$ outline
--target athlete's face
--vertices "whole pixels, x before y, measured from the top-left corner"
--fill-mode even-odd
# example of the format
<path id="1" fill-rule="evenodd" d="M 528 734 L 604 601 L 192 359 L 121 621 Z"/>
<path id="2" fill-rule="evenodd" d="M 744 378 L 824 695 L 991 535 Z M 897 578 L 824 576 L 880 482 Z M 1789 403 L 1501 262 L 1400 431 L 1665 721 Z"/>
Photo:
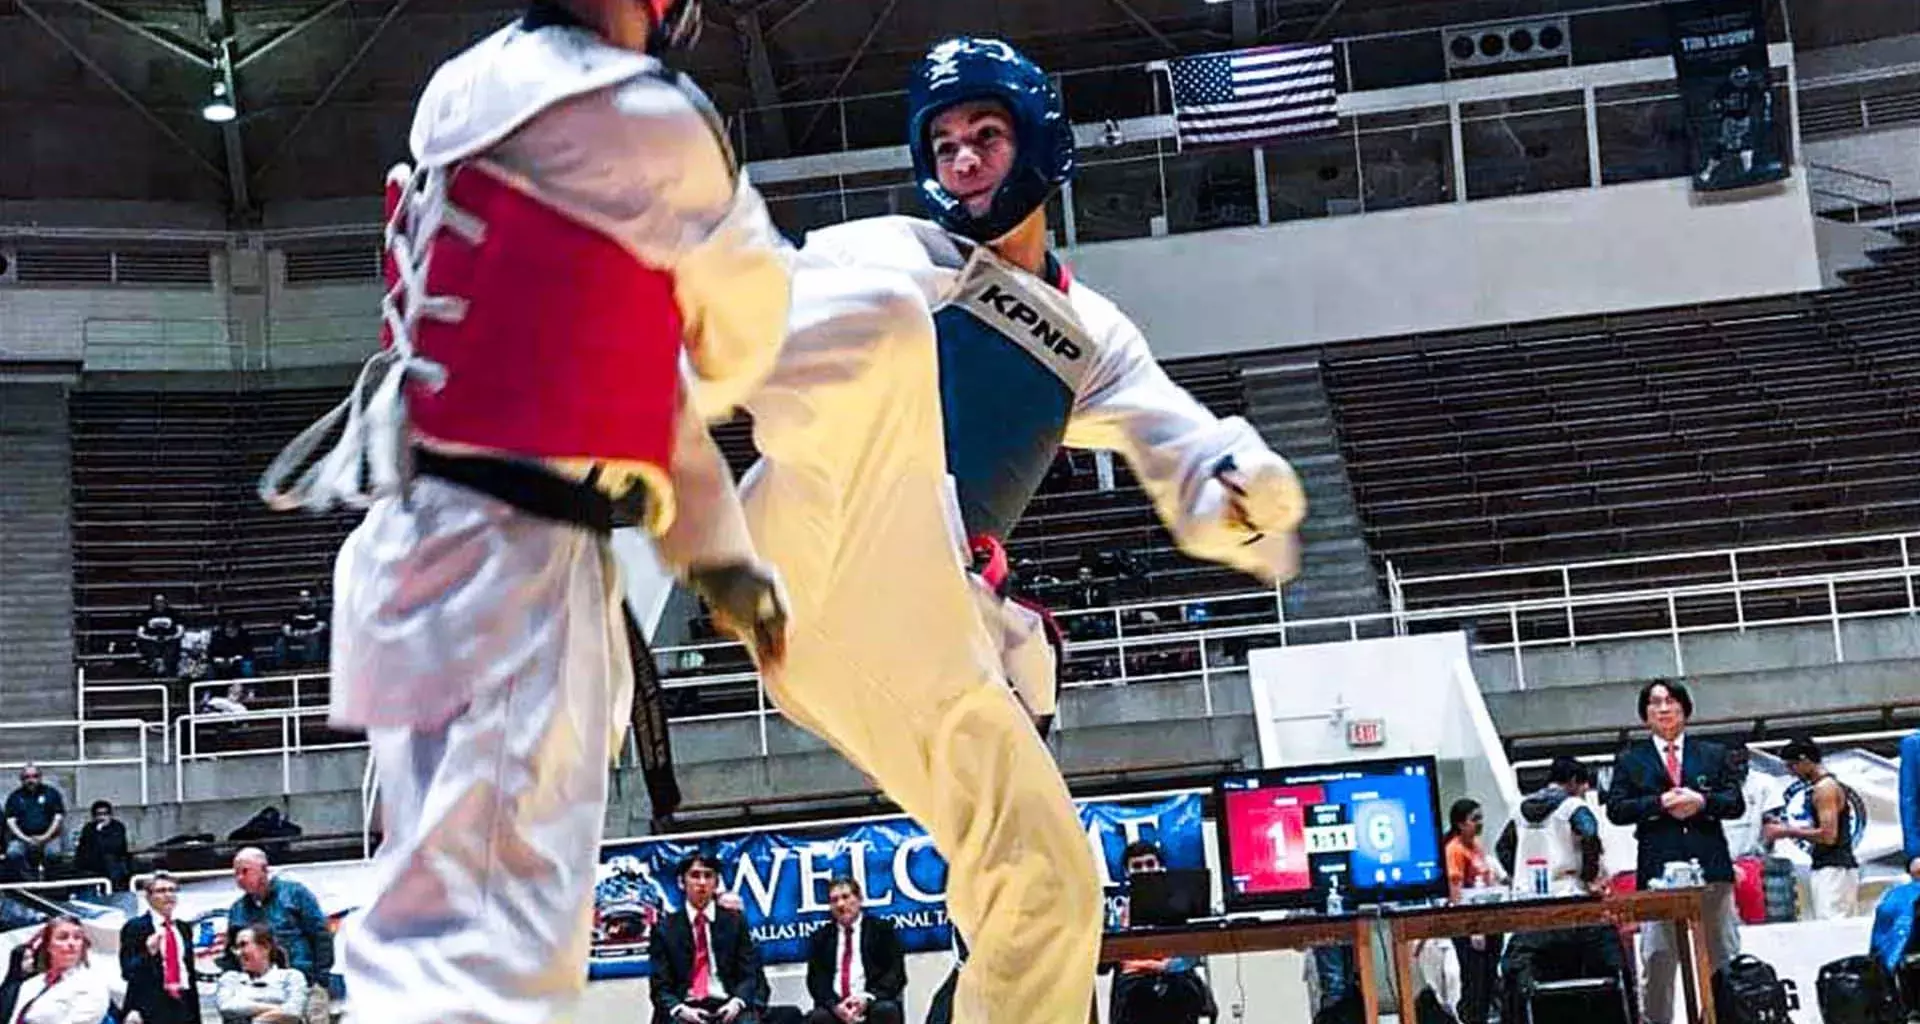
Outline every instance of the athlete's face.
<path id="1" fill-rule="evenodd" d="M 962 202 L 970 215 L 982 216 L 990 209 L 994 193 L 1010 173 L 1015 159 L 1015 140 L 1012 121 L 1004 107 L 991 99 L 962 102 L 936 115 L 928 129 L 938 178 L 942 187 Z"/>

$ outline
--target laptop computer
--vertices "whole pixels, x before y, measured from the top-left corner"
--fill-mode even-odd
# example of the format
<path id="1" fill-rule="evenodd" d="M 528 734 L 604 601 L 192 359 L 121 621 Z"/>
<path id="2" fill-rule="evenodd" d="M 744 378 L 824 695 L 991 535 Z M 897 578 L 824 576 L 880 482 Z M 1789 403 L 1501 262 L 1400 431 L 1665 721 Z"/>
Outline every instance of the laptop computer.
<path id="1" fill-rule="evenodd" d="M 1181 925 L 1195 919 L 1211 916 L 1211 875 L 1209 869 L 1172 869 L 1135 875 L 1129 879 L 1129 927 L 1143 927 Z"/>

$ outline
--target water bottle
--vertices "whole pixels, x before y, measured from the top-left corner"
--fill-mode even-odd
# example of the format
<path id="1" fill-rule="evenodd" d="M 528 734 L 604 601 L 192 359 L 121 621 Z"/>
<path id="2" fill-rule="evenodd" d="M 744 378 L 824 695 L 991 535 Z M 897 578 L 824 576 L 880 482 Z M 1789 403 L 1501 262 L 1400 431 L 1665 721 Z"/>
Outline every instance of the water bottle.
<path id="1" fill-rule="evenodd" d="M 1548 863 L 1545 858 L 1532 858 L 1527 861 L 1527 867 L 1530 874 L 1531 885 L 1534 895 L 1543 897 L 1549 895 L 1550 883 Z"/>
<path id="2" fill-rule="evenodd" d="M 1690 860 L 1690 871 L 1689 884 L 1696 887 L 1705 885 L 1704 876 L 1704 870 L 1697 858 Z"/>
<path id="3" fill-rule="evenodd" d="M 1339 888 L 1339 875 L 1329 875 L 1329 887 L 1326 902 L 1325 913 L 1330 916 L 1338 916 L 1344 914 L 1344 901 Z"/>

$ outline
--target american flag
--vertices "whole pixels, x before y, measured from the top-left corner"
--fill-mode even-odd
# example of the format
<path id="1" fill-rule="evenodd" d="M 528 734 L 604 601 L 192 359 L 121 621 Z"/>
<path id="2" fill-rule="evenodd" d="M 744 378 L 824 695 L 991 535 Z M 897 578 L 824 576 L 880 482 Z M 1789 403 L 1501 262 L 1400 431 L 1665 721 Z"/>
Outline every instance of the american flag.
<path id="1" fill-rule="evenodd" d="M 1254 145 L 1267 141 L 1335 128 L 1338 124 L 1333 46 L 1323 45 L 1260 48 L 1177 59 L 1168 62 L 1175 113 L 1177 138 L 1180 146 Z"/>

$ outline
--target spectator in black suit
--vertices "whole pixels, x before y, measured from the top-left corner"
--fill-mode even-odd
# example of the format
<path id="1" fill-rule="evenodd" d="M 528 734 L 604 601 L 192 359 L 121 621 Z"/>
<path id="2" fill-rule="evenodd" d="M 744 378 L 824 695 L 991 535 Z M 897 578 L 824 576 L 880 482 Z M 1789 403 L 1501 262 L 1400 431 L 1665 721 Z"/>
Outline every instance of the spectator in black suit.
<path id="1" fill-rule="evenodd" d="M 742 913 L 717 906 L 715 899 L 719 881 L 719 863 L 707 853 L 693 853 L 680 864 L 679 878 L 686 900 L 684 907 L 659 919 L 650 937 L 651 997 L 654 1007 L 654 1024 L 756 1024 L 766 1010 L 767 994 L 757 951 Z"/>
<path id="2" fill-rule="evenodd" d="M 189 925 L 174 918 L 179 889 L 178 881 L 165 872 L 158 872 L 148 882 L 144 891 L 150 912 L 127 920 L 120 933 L 119 961 L 126 988 L 124 1003 L 126 1024 L 200 1024 L 200 993 L 194 971 L 192 934 Z"/>
<path id="3" fill-rule="evenodd" d="M 1606 801 L 1608 817 L 1615 825 L 1635 827 L 1638 849 L 1637 880 L 1640 888 L 1663 875 L 1667 863 L 1698 861 L 1706 884 L 1704 918 L 1712 967 L 1716 972 L 1740 951 L 1732 889 L 1734 874 L 1721 820 L 1740 817 L 1744 810 L 1741 781 L 1732 770 L 1726 749 L 1713 741 L 1686 737 L 1685 728 L 1694 706 L 1687 688 L 1679 681 L 1657 681 L 1644 686 L 1639 695 L 1639 712 L 1654 736 L 1633 742 L 1618 755 Z M 1648 1024 L 1671 1024 L 1677 947 L 1671 924 L 1642 925 L 1641 950 L 1644 1018 Z"/>
<path id="4" fill-rule="evenodd" d="M 820 926 L 809 938 L 807 950 L 807 986 L 814 1004 L 807 1017 L 808 1024 L 900 1024 L 903 1020 L 903 994 L 906 982 L 904 949 L 890 920 L 863 915 L 863 893 L 857 879 L 841 876 L 829 882 L 829 904 L 833 920 Z"/>

